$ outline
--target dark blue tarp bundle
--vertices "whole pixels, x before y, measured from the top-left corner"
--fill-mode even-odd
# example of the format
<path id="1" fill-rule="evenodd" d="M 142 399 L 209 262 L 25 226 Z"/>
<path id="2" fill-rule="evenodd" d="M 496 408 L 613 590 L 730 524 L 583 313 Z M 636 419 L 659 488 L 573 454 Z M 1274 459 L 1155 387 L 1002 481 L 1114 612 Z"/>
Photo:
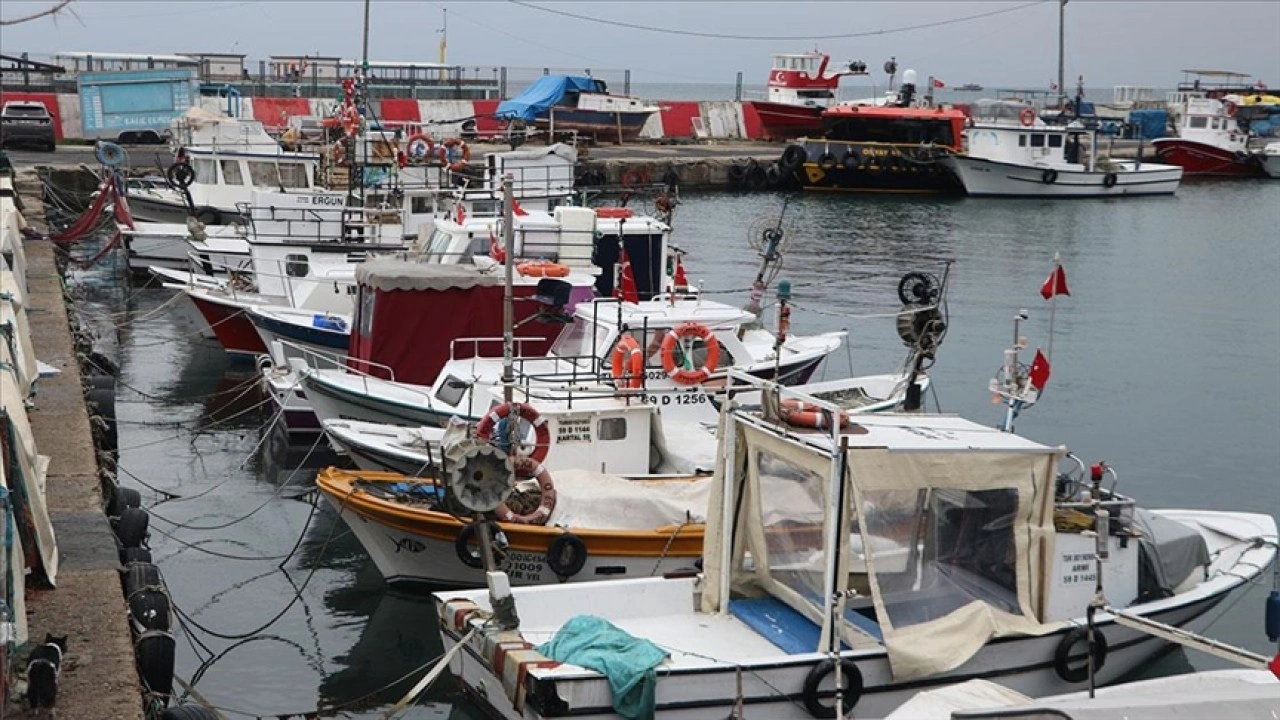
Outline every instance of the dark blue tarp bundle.
<path id="1" fill-rule="evenodd" d="M 595 91 L 597 87 L 595 78 L 580 76 L 564 76 L 548 75 L 540 78 L 527 88 L 517 97 L 503 101 L 499 104 L 495 114 L 497 118 L 510 120 L 518 118 L 531 122 L 561 100 L 568 91 Z"/>
<path id="2" fill-rule="evenodd" d="M 1133 130 L 1133 137 L 1149 140 L 1164 137 L 1168 118 L 1167 111 L 1162 109 L 1136 109 L 1130 111 L 1128 121 Z"/>

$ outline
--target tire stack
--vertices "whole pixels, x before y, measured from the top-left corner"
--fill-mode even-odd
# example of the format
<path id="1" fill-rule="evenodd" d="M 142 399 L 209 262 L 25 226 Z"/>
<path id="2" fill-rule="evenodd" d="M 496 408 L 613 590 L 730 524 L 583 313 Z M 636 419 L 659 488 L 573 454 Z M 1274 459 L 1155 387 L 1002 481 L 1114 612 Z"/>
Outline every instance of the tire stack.
<path id="1" fill-rule="evenodd" d="M 140 495 L 136 490 L 117 486 L 109 499 L 106 511 L 116 536 L 122 569 L 122 585 L 129 612 L 129 622 L 134 644 L 136 666 L 148 699 L 158 701 L 166 707 L 172 694 L 176 643 L 172 633 L 172 609 L 169 593 L 146 545 L 149 514 L 140 507 Z"/>
<path id="2" fill-rule="evenodd" d="M 743 162 L 736 162 L 730 165 L 727 172 L 727 177 L 730 188 L 741 191 L 773 191 L 791 189 L 796 185 L 793 174 L 786 172 L 778 161 L 763 163 L 753 157 Z"/>

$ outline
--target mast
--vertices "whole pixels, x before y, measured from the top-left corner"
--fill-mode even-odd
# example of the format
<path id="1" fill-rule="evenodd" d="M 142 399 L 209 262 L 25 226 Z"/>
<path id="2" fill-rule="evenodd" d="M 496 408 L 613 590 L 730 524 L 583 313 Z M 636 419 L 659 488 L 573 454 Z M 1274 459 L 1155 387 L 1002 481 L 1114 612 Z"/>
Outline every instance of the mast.
<path id="1" fill-rule="evenodd" d="M 441 35 L 441 39 L 439 45 L 439 63 L 442 65 L 446 63 L 447 41 L 447 8 L 442 8 L 442 27 L 440 31 Z"/>
<path id="2" fill-rule="evenodd" d="M 515 265 L 513 174 L 508 172 L 503 179 L 503 214 L 505 259 L 504 266 L 505 275 L 503 317 L 504 336 L 503 349 L 503 374 L 504 402 L 511 403 L 513 399 L 514 366 L 514 320 L 513 269 Z"/>
<path id="3" fill-rule="evenodd" d="M 1059 95 L 1058 100 L 1060 107 L 1065 96 L 1065 7 L 1068 0 L 1059 0 L 1058 66 L 1057 87 Z"/>
<path id="4" fill-rule="evenodd" d="M 361 65 L 362 73 L 362 81 L 367 87 L 367 79 L 363 77 L 367 75 L 369 58 L 369 44 L 370 12 L 371 0 L 365 0 L 364 5 L 363 33 L 362 56 L 362 61 Z M 365 94 L 366 99 L 368 94 Z"/>

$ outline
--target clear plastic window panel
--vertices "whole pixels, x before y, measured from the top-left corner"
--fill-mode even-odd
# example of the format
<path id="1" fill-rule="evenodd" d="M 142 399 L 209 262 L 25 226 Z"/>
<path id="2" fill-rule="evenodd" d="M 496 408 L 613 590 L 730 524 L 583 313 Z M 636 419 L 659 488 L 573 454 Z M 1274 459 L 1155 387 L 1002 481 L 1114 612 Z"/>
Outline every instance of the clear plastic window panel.
<path id="1" fill-rule="evenodd" d="M 1013 527 L 1018 508 L 1018 493 L 1012 489 L 969 491 L 953 489 L 912 489 L 865 492 L 862 497 L 865 522 L 862 546 L 870 553 L 877 583 L 891 625 L 899 628 L 932 621 L 978 600 L 1005 612 L 1020 613 L 1017 594 L 1017 555 Z"/>
<path id="2" fill-rule="evenodd" d="M 826 558 L 824 551 L 824 524 L 826 513 L 825 488 L 826 478 L 764 449 L 757 449 L 756 456 L 762 514 L 761 523 L 763 528 L 768 571 L 773 580 L 790 588 L 820 608 L 825 606 L 823 599 Z"/>

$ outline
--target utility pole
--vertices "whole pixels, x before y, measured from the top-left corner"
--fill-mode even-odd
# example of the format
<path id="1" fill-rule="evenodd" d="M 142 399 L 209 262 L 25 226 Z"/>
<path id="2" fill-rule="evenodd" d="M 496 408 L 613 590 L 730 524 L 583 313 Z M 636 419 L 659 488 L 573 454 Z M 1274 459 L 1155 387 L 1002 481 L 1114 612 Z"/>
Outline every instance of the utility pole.
<path id="1" fill-rule="evenodd" d="M 370 18 L 370 12 L 371 0 L 365 0 L 364 5 L 363 39 L 362 54 L 362 63 L 361 65 L 362 71 L 367 71 L 367 67 L 369 58 L 369 40 Z"/>
<path id="2" fill-rule="evenodd" d="M 1059 0 L 1059 27 L 1058 50 L 1058 71 L 1057 84 L 1059 96 L 1058 97 L 1058 103 L 1061 106 L 1065 97 L 1065 8 L 1068 0 Z"/>

